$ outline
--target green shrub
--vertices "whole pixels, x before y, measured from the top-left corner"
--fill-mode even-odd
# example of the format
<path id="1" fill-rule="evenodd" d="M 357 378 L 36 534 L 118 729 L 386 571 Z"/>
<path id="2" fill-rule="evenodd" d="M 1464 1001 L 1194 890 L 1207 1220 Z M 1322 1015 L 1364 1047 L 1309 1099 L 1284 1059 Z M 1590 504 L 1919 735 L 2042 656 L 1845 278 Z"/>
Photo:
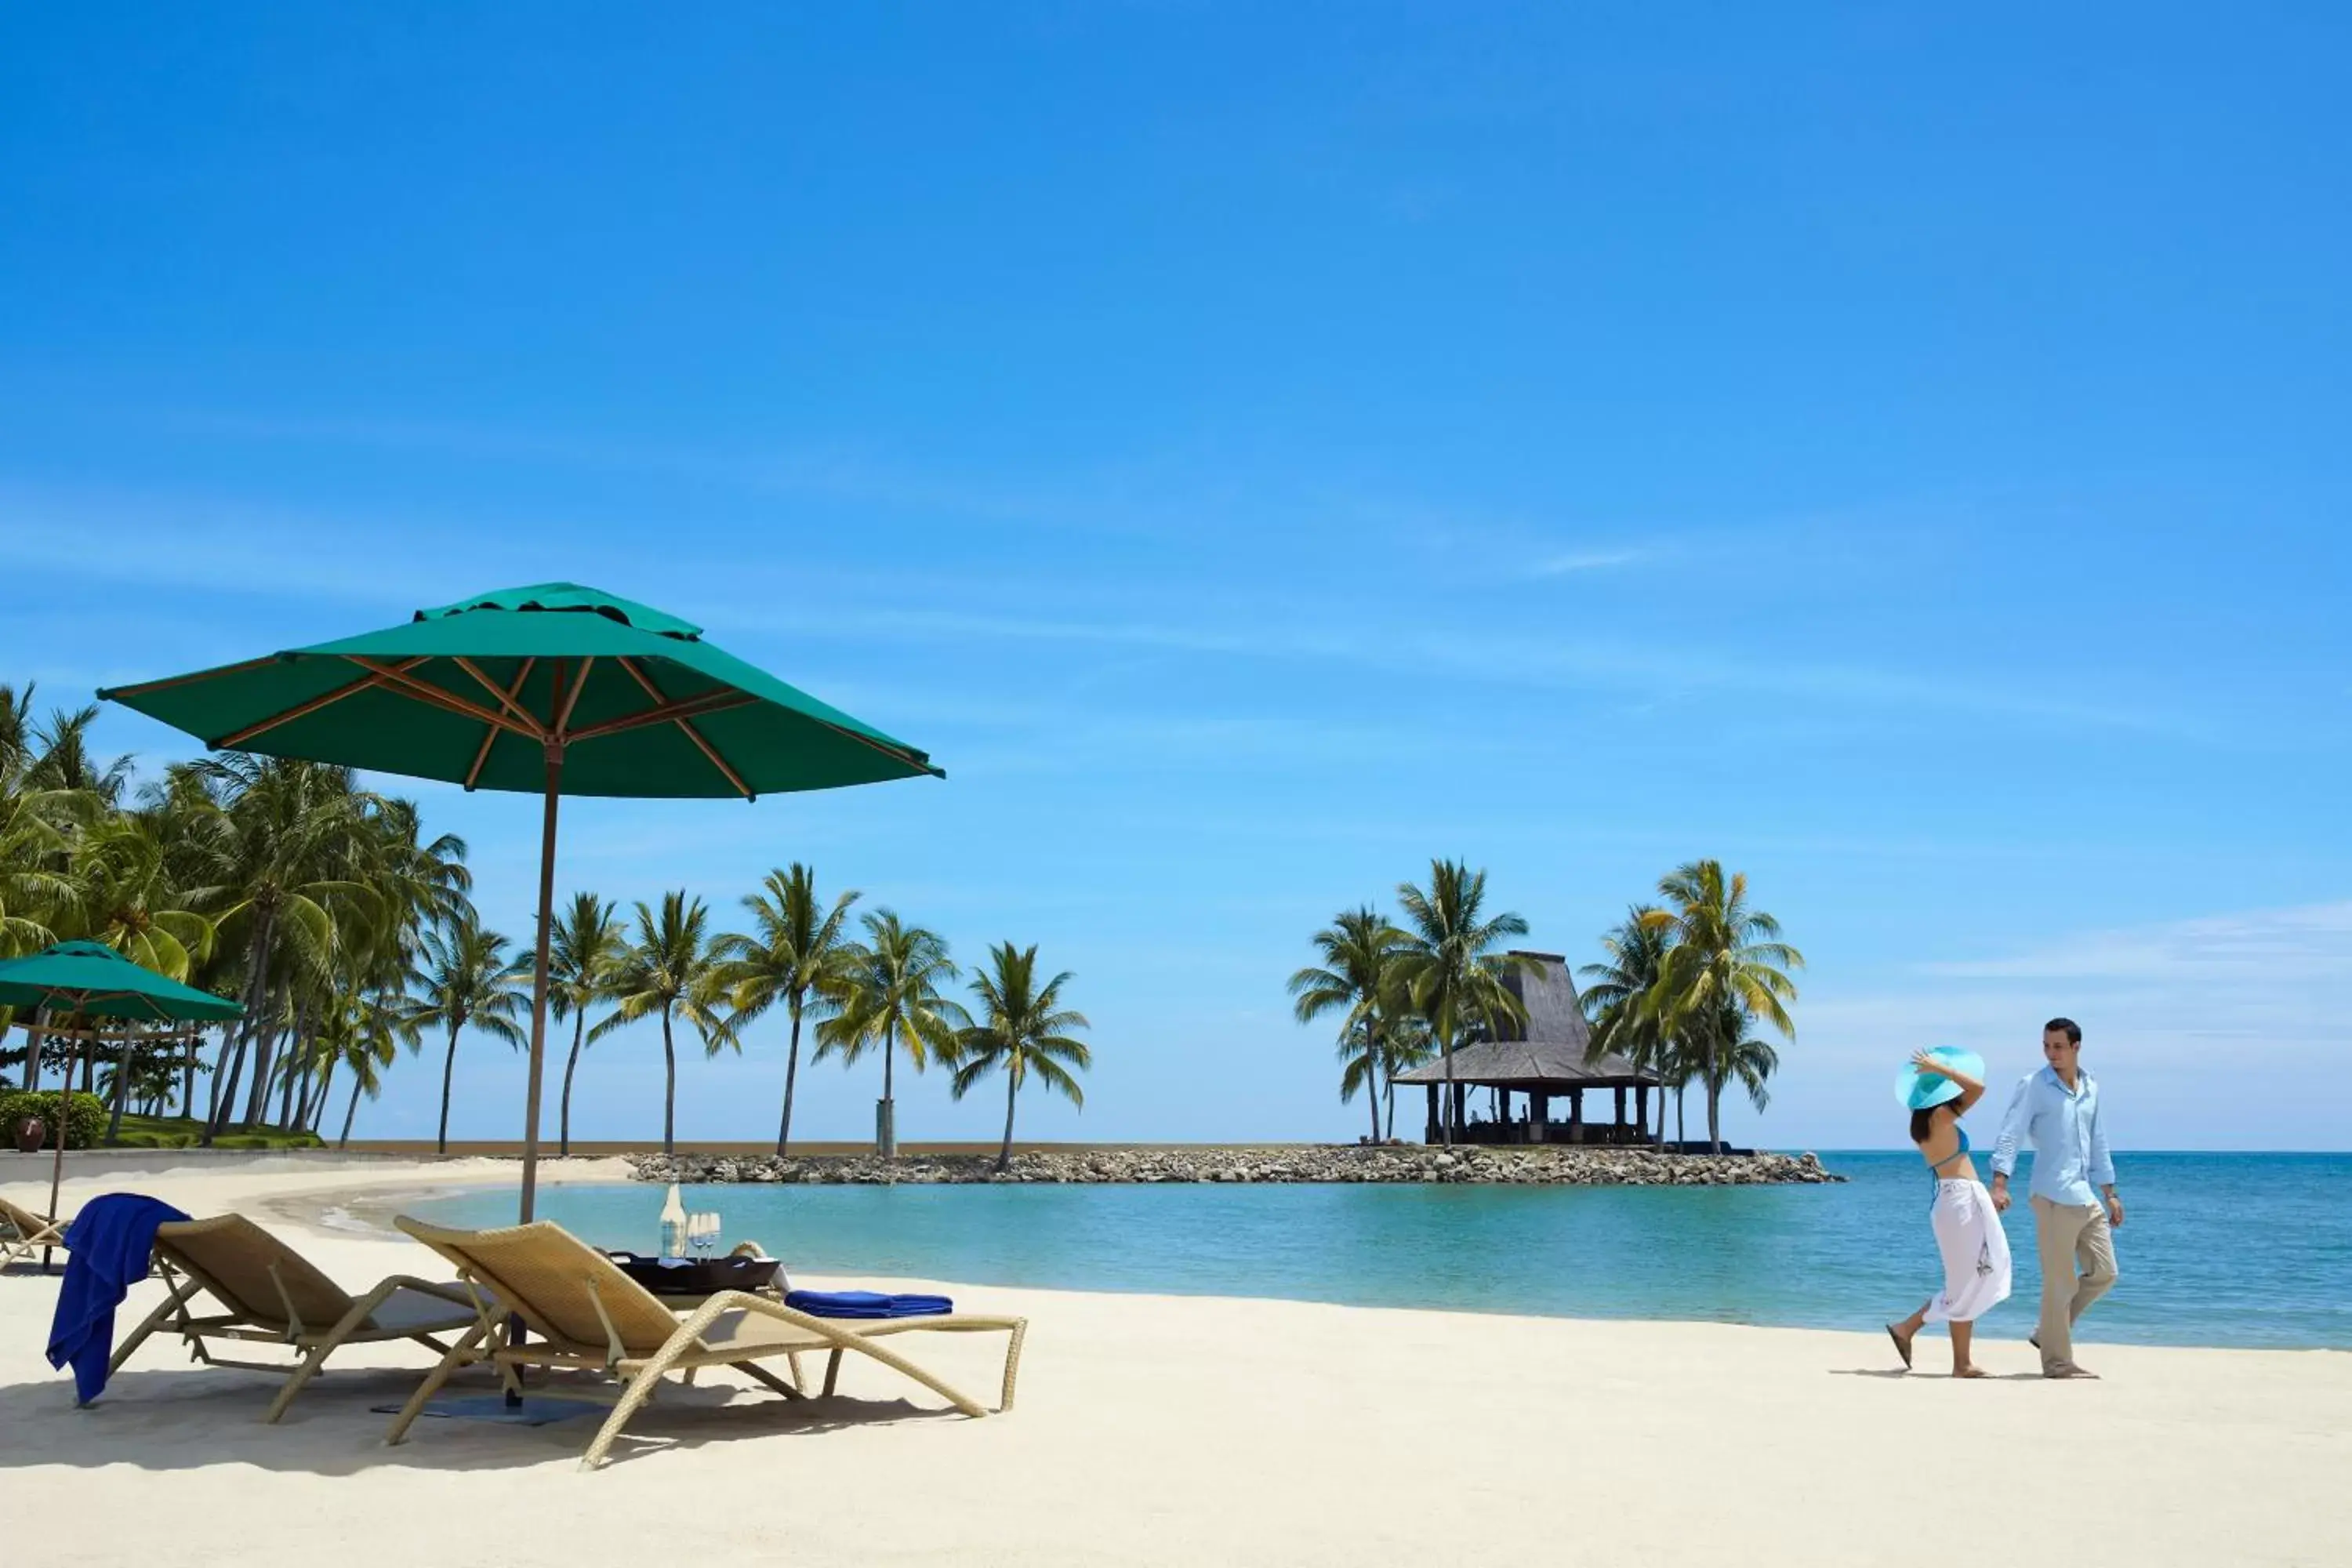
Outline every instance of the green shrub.
<path id="1" fill-rule="evenodd" d="M 20 1090 L 0 1092 L 0 1134 L 5 1134 L 9 1147 L 13 1147 L 16 1130 L 26 1118 L 38 1116 L 49 1130 L 47 1146 L 54 1146 L 59 1095 L 58 1091 L 28 1092 Z M 103 1140 L 108 1120 L 106 1104 L 96 1095 L 76 1092 L 68 1097 L 66 1121 L 67 1148 L 84 1149 L 95 1147 Z"/>

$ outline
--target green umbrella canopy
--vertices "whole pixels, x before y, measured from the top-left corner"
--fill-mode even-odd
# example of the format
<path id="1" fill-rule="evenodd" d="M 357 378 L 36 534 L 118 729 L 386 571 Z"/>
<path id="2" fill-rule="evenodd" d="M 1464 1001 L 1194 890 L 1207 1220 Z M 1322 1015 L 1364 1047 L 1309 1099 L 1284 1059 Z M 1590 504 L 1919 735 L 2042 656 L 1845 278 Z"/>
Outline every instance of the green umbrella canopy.
<path id="1" fill-rule="evenodd" d="M 563 795 L 650 797 L 742 796 L 945 774 L 924 754 L 702 641 L 700 627 L 635 602 L 575 584 L 555 583 L 475 595 L 373 633 L 99 693 L 202 738 L 209 745 L 543 796 L 533 1000 L 525 1107 L 520 1218 L 533 1217 L 559 800 Z"/>
<path id="2" fill-rule="evenodd" d="M 232 1019 L 243 1015 L 239 1005 L 182 984 L 136 963 L 110 947 L 89 941 L 68 941 L 28 956 L 0 963 L 0 1006 L 49 1009 L 89 1018 L 155 1023 Z M 68 1116 L 58 1114 L 47 1218 L 56 1220 Z M 27 1050 L 37 1050 L 37 1043 L 28 1039 Z M 70 1068 L 64 1089 L 71 1090 Z"/>
<path id="3" fill-rule="evenodd" d="M 925 754 L 701 640 L 700 627 L 616 595 L 560 582 L 488 594 L 418 613 L 405 625 L 199 672 L 100 692 L 204 740 L 209 746 L 321 761 L 488 789 L 541 794 L 548 788 L 548 744 L 562 748 L 562 795 L 635 797 L 752 796 L 944 773 Z"/>
<path id="4" fill-rule="evenodd" d="M 191 987 L 137 964 L 110 947 L 86 941 L 62 942 L 27 957 L 0 963 L 0 1005 L 22 1008 L 43 1007 L 93 1017 L 147 1022 L 222 1020 L 241 1016 L 240 1005 Z"/>

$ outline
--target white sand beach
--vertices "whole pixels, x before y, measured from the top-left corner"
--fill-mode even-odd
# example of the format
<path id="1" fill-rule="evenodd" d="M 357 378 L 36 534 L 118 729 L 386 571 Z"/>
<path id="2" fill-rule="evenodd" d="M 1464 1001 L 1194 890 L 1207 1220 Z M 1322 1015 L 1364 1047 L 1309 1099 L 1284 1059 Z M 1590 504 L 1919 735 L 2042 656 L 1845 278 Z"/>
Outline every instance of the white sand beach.
<path id="1" fill-rule="evenodd" d="M 1893 1376 L 1885 1336 L 1688 1324 L 1544 1320 L 1245 1300 L 1079 1294 L 928 1281 L 969 1310 L 1031 1318 L 1016 1410 L 968 1421 L 877 1365 L 848 1368 L 836 1398 L 793 1405 L 723 1372 L 663 1395 L 596 1474 L 576 1470 L 593 1420 L 528 1429 L 428 1419 L 402 1448 L 383 1447 L 380 1405 L 404 1398 L 426 1363 L 417 1348 L 354 1350 L 274 1427 L 258 1424 L 272 1379 L 189 1365 L 176 1341 L 154 1340 L 88 1411 L 41 1355 L 57 1284 L 20 1271 L 0 1280 L 0 1532 L 11 1562 L 53 1565 L 121 1563 L 614 1564 L 705 1561 L 853 1564 L 1357 1563 L 1878 1564 L 1966 1557 L 2065 1567 L 2352 1563 L 2352 1354 L 2084 1347 L 2103 1382 L 2048 1384 L 2021 1342 L 1982 1346 L 1992 1382 L 1944 1380 L 1945 1342 L 1923 1336 L 1920 1375 Z M 325 1171 L 191 1170 L 69 1184 L 67 1204 L 132 1184 L 198 1215 L 236 1208 L 270 1224 L 353 1289 L 396 1271 L 447 1276 L 420 1247 L 352 1230 L 351 1215 L 430 1184 L 511 1181 L 513 1165 L 474 1163 Z M 943 1340 L 920 1348 L 964 1386 L 992 1389 L 999 1339 Z M 158 1298 L 150 1281 L 123 1310 L 124 1331 Z M 17 1182 L 5 1194 L 38 1207 L 47 1190 Z M 612 1169 L 581 1162 L 570 1177 L 612 1180 Z"/>

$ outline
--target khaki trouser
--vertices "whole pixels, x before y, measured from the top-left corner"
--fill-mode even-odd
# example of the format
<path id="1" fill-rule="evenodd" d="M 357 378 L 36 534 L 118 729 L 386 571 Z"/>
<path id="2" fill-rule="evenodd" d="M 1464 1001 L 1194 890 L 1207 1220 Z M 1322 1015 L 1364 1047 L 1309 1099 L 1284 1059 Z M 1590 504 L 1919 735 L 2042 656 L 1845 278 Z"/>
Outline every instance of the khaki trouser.
<path id="1" fill-rule="evenodd" d="M 2042 1283 L 2040 1321 L 2037 1337 L 2045 1372 L 2072 1364 L 2071 1326 L 2088 1307 L 2114 1285 L 2118 1276 L 2109 1220 L 2105 1206 L 2061 1205 L 2036 1194 L 2032 1199 Z"/>

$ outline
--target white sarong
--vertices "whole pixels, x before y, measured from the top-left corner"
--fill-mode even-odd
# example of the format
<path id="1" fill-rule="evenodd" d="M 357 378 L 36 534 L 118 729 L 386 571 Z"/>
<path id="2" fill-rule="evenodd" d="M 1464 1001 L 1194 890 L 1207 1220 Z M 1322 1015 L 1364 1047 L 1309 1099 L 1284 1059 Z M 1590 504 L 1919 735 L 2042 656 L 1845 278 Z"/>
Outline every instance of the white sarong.
<path id="1" fill-rule="evenodd" d="M 2011 1258 L 2004 1229 L 1986 1187 L 1975 1180 L 1940 1179 L 1930 1218 L 1945 1273 L 1945 1287 L 1927 1306 L 1926 1321 L 1972 1321 L 2009 1297 L 2011 1288 Z"/>

